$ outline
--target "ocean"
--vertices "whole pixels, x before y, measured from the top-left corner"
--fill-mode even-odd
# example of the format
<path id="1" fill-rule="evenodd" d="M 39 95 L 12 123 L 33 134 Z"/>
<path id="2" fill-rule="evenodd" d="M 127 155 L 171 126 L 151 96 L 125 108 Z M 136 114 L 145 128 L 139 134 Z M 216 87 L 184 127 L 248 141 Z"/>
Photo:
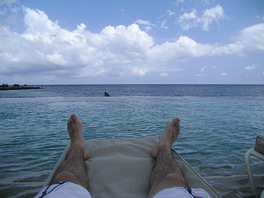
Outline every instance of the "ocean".
<path id="1" fill-rule="evenodd" d="M 181 120 L 181 133 L 172 147 L 224 197 L 251 197 L 251 192 L 244 161 L 245 154 L 249 149 L 254 147 L 256 137 L 260 135 L 264 136 L 264 85 L 43 85 L 42 89 L 1 91 L 0 108 L 0 197 L 34 197 L 41 188 L 69 141 L 66 124 L 71 114 L 75 113 L 83 123 L 84 129 L 84 139 L 114 139 L 135 138 L 162 135 L 166 125 L 174 118 L 178 116 Z M 264 189 L 264 162 L 252 157 L 251 164 L 258 192 Z M 104 97 L 105 91 L 109 93 L 111 97 Z"/>

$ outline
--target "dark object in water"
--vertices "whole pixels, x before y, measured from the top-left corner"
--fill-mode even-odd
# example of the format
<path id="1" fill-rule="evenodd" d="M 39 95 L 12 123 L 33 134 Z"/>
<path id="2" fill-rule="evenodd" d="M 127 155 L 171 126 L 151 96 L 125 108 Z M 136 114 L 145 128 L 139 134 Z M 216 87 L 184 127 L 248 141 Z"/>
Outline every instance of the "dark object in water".
<path id="1" fill-rule="evenodd" d="M 110 96 L 107 92 L 103 92 L 106 94 L 103 96 L 109 97 Z"/>

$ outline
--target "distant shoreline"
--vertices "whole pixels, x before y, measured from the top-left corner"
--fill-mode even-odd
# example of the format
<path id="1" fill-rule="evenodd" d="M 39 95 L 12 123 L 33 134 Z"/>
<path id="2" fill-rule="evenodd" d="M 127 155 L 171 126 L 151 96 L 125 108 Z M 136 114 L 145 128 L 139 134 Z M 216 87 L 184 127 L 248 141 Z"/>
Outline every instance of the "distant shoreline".
<path id="1" fill-rule="evenodd" d="M 8 87 L 0 87 L 0 90 L 4 90 L 2 91 L 9 90 L 15 90 L 30 89 L 40 89 L 40 87 L 34 87 L 20 86 L 18 87 L 10 86 Z"/>

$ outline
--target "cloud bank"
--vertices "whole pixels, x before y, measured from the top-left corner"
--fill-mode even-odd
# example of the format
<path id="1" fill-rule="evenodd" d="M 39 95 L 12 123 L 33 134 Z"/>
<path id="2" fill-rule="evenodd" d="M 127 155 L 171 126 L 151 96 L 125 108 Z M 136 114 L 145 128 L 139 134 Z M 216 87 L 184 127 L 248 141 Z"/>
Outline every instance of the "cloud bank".
<path id="1" fill-rule="evenodd" d="M 180 36 L 175 42 L 165 42 L 161 44 L 155 44 L 153 37 L 147 34 L 147 32 L 140 29 L 138 24 L 143 24 L 155 27 L 150 22 L 139 20 L 127 27 L 121 25 L 114 27 L 110 26 L 104 27 L 100 33 L 93 33 L 86 29 L 86 25 L 82 23 L 75 30 L 71 31 L 64 29 L 59 26 L 57 21 L 51 21 L 43 11 L 23 7 L 25 15 L 24 22 L 26 28 L 24 32 L 20 34 L 11 30 L 5 26 L 0 26 L 0 75 L 10 75 L 23 74 L 27 75 L 36 74 L 45 76 L 52 75 L 74 77 L 94 77 L 101 76 L 106 77 L 133 76 L 144 76 L 151 72 L 158 72 L 162 76 L 166 76 L 169 71 L 176 71 L 181 70 L 175 66 L 177 61 L 183 61 L 197 57 L 208 56 L 217 56 L 223 54 L 252 55 L 257 55 L 264 54 L 264 23 L 259 24 L 246 28 L 240 32 L 236 42 L 221 46 L 218 44 L 206 44 L 198 43 L 192 39 L 186 36 Z M 205 11 L 202 17 L 197 17 L 195 13 L 183 16 L 182 21 L 189 19 L 195 19 L 197 22 L 202 23 L 205 29 L 214 20 L 222 16 L 221 8 L 217 7 L 213 10 L 209 10 Z M 222 73 L 221 76 L 226 76 L 226 73 Z"/>

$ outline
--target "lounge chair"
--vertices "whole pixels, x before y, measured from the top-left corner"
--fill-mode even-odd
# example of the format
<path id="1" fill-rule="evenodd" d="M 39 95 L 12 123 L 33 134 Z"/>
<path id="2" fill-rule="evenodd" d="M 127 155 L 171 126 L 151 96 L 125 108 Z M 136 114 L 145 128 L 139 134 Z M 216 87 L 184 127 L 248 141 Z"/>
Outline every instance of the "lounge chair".
<path id="1" fill-rule="evenodd" d="M 143 138 L 115 140 L 86 140 L 85 142 L 90 152 L 90 158 L 86 161 L 87 171 L 89 179 L 89 191 L 93 198 L 105 197 L 124 198 L 146 198 L 149 190 L 149 177 L 155 162 L 151 156 L 150 152 L 154 145 L 159 141 L 160 137 L 157 136 Z M 221 197 L 197 172 L 193 170 L 191 166 L 176 152 L 172 150 L 173 159 L 174 158 L 182 170 L 187 181 L 190 187 L 205 189 L 213 198 L 217 198 Z M 44 186 L 49 184 L 55 171 L 64 160 L 67 154 L 70 150 L 70 142 L 66 147 L 58 162 L 46 182 Z"/>

